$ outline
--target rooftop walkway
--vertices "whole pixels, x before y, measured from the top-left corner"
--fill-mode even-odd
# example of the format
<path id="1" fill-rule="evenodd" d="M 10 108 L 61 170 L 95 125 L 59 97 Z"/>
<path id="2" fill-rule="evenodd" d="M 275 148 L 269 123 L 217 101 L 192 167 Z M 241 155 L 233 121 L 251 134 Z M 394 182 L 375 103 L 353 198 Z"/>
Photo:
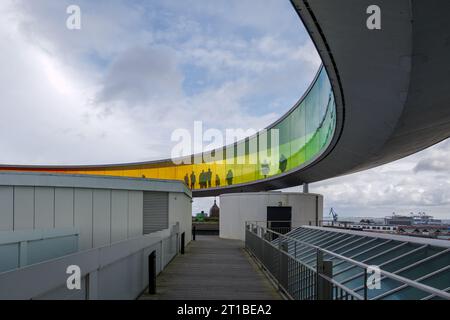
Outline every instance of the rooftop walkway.
<path id="1" fill-rule="evenodd" d="M 185 255 L 178 255 L 157 278 L 157 295 L 144 294 L 139 298 L 145 300 L 213 300 L 219 299 L 228 300 L 242 300 L 249 299 L 268 300 L 281 299 L 280 295 L 244 250 L 242 241 L 220 239 L 216 236 L 197 236 L 196 241 L 191 241 L 185 251 Z"/>

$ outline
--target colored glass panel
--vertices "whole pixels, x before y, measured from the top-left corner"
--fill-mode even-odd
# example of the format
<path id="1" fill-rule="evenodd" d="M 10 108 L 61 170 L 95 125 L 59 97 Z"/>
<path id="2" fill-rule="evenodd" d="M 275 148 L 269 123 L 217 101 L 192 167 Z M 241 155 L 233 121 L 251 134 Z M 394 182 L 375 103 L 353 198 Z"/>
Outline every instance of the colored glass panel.
<path id="1" fill-rule="evenodd" d="M 268 129 L 266 133 L 260 133 L 231 145 L 218 149 L 211 153 L 185 157 L 180 161 L 165 160 L 148 163 L 101 166 L 63 167 L 54 168 L 48 167 L 5 167 L 0 170 L 31 171 L 74 174 L 103 175 L 159 179 L 180 180 L 185 182 L 192 189 L 205 189 L 244 184 L 270 178 L 297 169 L 307 162 L 315 159 L 325 150 L 333 137 L 336 124 L 335 113 L 335 103 L 331 85 L 325 70 L 322 66 L 314 82 L 302 100 L 286 115 L 278 122 Z M 221 154 L 225 156 L 223 160 L 213 157 Z"/>

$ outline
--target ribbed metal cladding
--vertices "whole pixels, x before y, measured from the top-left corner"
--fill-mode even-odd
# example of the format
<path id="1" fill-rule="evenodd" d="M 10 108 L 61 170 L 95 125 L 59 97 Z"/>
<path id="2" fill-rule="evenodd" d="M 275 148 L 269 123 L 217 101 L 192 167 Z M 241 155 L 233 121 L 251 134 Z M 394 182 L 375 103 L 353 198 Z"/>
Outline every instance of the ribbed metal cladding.
<path id="1" fill-rule="evenodd" d="M 144 192 L 143 197 L 143 233 L 147 234 L 169 228 L 168 227 L 168 193 L 162 192 Z"/>

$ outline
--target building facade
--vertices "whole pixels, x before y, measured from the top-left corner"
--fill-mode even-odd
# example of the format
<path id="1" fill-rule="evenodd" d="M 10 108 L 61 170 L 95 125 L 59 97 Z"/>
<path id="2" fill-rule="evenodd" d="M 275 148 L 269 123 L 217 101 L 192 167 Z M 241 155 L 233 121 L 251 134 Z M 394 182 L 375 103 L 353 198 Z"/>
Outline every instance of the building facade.
<path id="1" fill-rule="evenodd" d="M 172 224 L 179 224 L 180 232 L 186 232 L 186 244 L 191 238 L 191 192 L 182 182 L 142 179 L 137 179 L 110 177 L 25 173 L 4 173 L 0 174 L 0 232 L 4 235 L 8 232 L 30 232 L 38 230 L 46 230 L 74 228 L 79 234 L 79 250 L 95 248 L 169 228 Z"/>
<path id="2" fill-rule="evenodd" d="M 318 194 L 306 193 L 270 192 L 259 192 L 255 193 L 244 193 L 228 194 L 220 196 L 220 237 L 224 238 L 244 240 L 245 236 L 245 223 L 251 221 L 277 223 L 288 228 L 293 228 L 305 225 L 317 225 L 323 216 L 323 196 Z"/>

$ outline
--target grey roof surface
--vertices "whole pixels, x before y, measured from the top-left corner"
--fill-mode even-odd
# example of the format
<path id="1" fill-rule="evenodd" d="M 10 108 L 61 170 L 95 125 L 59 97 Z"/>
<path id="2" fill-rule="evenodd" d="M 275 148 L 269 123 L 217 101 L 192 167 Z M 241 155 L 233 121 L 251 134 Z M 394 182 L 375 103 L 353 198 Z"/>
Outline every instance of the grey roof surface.
<path id="1" fill-rule="evenodd" d="M 183 193 L 192 198 L 192 193 L 183 182 L 176 180 L 165 180 L 155 179 L 133 178 L 108 176 L 86 175 L 76 175 L 48 173 L 10 172 L 4 172 L 0 171 L 0 186 L 39 186 L 56 187 L 79 188 L 109 189 L 120 190 L 153 191 L 164 192 Z"/>

